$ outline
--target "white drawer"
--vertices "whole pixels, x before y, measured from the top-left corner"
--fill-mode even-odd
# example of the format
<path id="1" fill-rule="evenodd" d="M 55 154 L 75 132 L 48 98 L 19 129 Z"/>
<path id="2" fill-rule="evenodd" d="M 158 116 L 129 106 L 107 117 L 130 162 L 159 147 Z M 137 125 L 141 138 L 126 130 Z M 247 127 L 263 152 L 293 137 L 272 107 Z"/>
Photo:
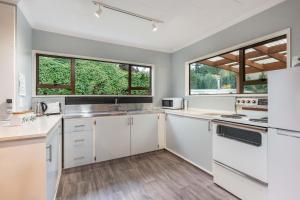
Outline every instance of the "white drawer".
<path id="1" fill-rule="evenodd" d="M 64 168 L 69 168 L 83 165 L 92 163 L 94 162 L 93 155 L 93 136 L 92 131 L 86 131 L 84 132 L 74 132 L 64 133 Z"/>
<path id="2" fill-rule="evenodd" d="M 64 131 L 67 132 L 80 132 L 93 130 L 93 124 L 94 120 L 89 118 L 85 119 L 66 119 L 64 122 Z"/>
<path id="3" fill-rule="evenodd" d="M 268 189 L 267 185 L 262 184 L 245 177 L 233 171 L 223 167 L 216 163 L 213 163 L 213 175 L 214 175 L 213 179 L 214 183 L 215 183 L 233 194 L 238 197 L 244 200 L 267 200 L 267 189 Z"/>

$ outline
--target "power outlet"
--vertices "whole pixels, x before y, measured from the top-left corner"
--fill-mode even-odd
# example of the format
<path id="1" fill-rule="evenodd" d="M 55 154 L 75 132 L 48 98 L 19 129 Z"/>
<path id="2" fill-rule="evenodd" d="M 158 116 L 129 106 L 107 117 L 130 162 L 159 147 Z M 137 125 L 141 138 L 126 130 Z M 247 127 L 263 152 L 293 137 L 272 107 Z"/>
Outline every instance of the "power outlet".
<path id="1" fill-rule="evenodd" d="M 294 56 L 293 59 L 292 66 L 295 67 L 300 67 L 300 56 Z"/>

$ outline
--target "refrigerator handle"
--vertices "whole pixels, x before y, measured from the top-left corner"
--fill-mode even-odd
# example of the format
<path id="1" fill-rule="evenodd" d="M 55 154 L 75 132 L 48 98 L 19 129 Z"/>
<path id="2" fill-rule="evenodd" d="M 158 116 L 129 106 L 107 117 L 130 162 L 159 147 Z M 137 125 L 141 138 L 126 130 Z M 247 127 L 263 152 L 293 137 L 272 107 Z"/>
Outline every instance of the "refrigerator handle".
<path id="1" fill-rule="evenodd" d="M 300 132 L 292 131 L 285 130 L 281 129 L 278 129 L 277 134 L 282 136 L 286 136 L 295 138 L 299 138 L 300 140 Z"/>

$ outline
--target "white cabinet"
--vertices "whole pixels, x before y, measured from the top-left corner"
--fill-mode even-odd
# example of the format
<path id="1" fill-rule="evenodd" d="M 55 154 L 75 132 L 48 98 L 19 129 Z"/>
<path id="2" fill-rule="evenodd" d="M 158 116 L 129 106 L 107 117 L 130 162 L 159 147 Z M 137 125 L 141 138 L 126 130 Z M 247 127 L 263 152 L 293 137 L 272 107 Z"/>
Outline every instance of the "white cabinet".
<path id="1" fill-rule="evenodd" d="M 166 148 L 172 152 L 178 155 L 196 165 L 206 171 L 210 173 L 212 172 L 212 135 L 210 125 L 210 121 L 205 119 L 201 119 L 182 116 L 167 114 L 166 129 Z"/>
<path id="2" fill-rule="evenodd" d="M 62 128 L 61 123 L 58 123 L 53 129 L 49 134 L 48 132 L 46 147 L 46 160 L 47 176 L 46 174 L 47 180 L 47 200 L 52 200 L 55 198 L 56 192 L 58 188 L 59 183 L 59 179 L 61 171 L 61 165 L 62 155 L 61 148 L 62 144 L 61 142 L 62 132 Z"/>
<path id="3" fill-rule="evenodd" d="M 109 160 L 129 156 L 130 154 L 130 126 L 131 122 L 130 117 L 125 115 L 126 116 L 116 116 L 102 117 L 96 118 L 95 139 L 95 144 L 96 160 L 97 162 Z"/>
<path id="4" fill-rule="evenodd" d="M 159 124 L 158 114 L 139 114 L 135 115 L 128 115 L 108 116 L 92 118 L 87 118 L 65 119 L 64 124 L 64 168 L 70 168 L 83 165 L 120 158 L 156 150 L 165 147 L 164 114 Z"/>
<path id="5" fill-rule="evenodd" d="M 79 118 L 77 119 L 67 119 L 63 122 L 65 123 L 64 130 L 64 168 L 69 168 L 89 164 L 94 162 L 93 147 L 93 130 L 94 118 Z"/>
<path id="6" fill-rule="evenodd" d="M 269 167 L 269 172 L 268 176 L 269 180 L 269 200 L 284 200 L 282 199 L 291 200 L 298 200 L 300 196 L 300 192 L 299 188 L 300 182 L 300 175 L 299 171 L 300 167 L 300 159 L 299 155 L 300 151 L 300 132 L 296 132 L 274 129 L 268 129 L 269 139 L 269 161 L 268 165 Z"/>
<path id="7" fill-rule="evenodd" d="M 140 115 L 133 115 L 132 117 L 131 134 L 131 155 L 135 155 L 138 154 L 152 151 L 157 150 L 159 149 L 158 132 L 158 114 L 144 114 Z"/>
<path id="8" fill-rule="evenodd" d="M 15 37 L 16 27 L 16 8 L 15 6 L 3 3 L 0 2 L 0 59 L 0 83 L 1 87 L 0 98 L 0 104 L 4 102 L 7 99 L 14 99 L 14 73 L 15 67 L 14 63 L 15 59 Z"/>

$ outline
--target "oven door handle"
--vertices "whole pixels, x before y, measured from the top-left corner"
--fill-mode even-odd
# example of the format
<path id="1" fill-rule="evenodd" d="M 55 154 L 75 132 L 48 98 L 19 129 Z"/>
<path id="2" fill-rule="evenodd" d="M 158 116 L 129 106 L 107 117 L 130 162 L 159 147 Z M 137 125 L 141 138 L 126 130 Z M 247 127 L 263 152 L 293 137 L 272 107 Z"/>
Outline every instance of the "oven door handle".
<path id="1" fill-rule="evenodd" d="M 218 125 L 221 125 L 234 128 L 246 130 L 256 132 L 263 133 L 267 133 L 268 129 L 268 128 L 256 126 L 247 125 L 245 124 L 233 123 L 220 120 L 212 120 L 212 122 Z"/>

